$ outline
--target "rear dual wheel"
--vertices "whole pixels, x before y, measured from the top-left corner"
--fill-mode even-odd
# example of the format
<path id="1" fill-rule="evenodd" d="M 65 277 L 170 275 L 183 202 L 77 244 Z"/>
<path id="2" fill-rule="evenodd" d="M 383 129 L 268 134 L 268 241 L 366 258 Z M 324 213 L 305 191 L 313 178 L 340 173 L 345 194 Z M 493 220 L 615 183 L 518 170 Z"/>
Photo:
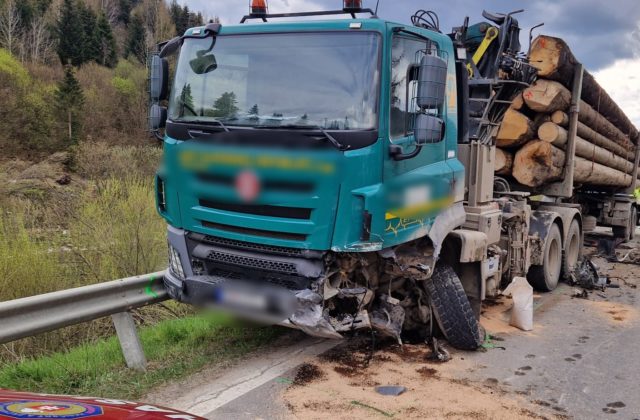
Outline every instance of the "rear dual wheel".
<path id="1" fill-rule="evenodd" d="M 554 222 L 546 238 L 543 250 L 543 264 L 532 266 L 529 270 L 527 277 L 533 287 L 540 291 L 547 292 L 554 290 L 557 286 L 559 282 L 563 263 L 562 240 L 559 227 Z"/>
<path id="2" fill-rule="evenodd" d="M 569 280 L 572 274 L 576 268 L 582 252 L 582 235 L 580 225 L 577 220 L 573 220 L 570 226 L 563 255 L 563 263 L 562 272 L 564 280 Z"/>

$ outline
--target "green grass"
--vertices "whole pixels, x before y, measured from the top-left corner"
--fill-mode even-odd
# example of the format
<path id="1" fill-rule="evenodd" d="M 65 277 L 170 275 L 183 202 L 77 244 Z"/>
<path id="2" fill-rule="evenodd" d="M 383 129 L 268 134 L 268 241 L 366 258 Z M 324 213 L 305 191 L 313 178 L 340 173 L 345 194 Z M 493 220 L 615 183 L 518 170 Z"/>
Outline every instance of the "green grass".
<path id="1" fill-rule="evenodd" d="M 137 399 L 150 389 L 163 383 L 183 377 L 209 364 L 222 364 L 238 358 L 270 342 L 283 332 L 282 328 L 253 326 L 233 319 L 225 315 L 212 313 L 185 318 L 170 320 L 140 330 L 140 336 L 149 364 L 146 372 L 137 372 L 126 368 L 117 339 L 114 337 L 91 344 L 83 345 L 66 352 L 12 364 L 7 364 L 0 368 L 0 387 L 24 391 L 94 396 L 129 399 Z"/>

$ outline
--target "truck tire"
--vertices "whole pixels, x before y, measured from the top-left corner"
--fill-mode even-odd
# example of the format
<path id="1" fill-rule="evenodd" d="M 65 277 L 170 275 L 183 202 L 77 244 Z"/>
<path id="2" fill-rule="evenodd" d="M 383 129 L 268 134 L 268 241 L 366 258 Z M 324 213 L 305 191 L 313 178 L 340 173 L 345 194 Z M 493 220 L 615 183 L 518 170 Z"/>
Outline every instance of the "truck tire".
<path id="1" fill-rule="evenodd" d="M 554 222 L 546 238 L 543 253 L 543 265 L 532 266 L 529 271 L 527 277 L 531 285 L 538 290 L 545 292 L 553 291 L 557 286 L 560 278 L 562 266 L 562 240 L 559 227 Z"/>
<path id="2" fill-rule="evenodd" d="M 477 319 L 474 314 L 461 282 L 453 268 L 440 262 L 436 267 L 431 278 L 423 284 L 430 297 L 434 315 L 438 325 L 446 338 L 453 347 L 463 350 L 477 350 L 483 342 L 484 335 Z"/>
<path id="3" fill-rule="evenodd" d="M 577 220 L 573 220 L 570 226 L 563 254 L 563 258 L 562 271 L 564 280 L 569 280 L 578 263 L 579 260 L 582 253 L 582 236 L 580 228 L 580 225 Z"/>
<path id="4" fill-rule="evenodd" d="M 614 237 L 623 239 L 626 241 L 630 241 L 635 238 L 635 234 L 637 223 L 638 214 L 637 213 L 637 209 L 634 205 L 631 209 L 628 224 L 626 227 L 618 226 L 614 226 L 612 229 Z"/>

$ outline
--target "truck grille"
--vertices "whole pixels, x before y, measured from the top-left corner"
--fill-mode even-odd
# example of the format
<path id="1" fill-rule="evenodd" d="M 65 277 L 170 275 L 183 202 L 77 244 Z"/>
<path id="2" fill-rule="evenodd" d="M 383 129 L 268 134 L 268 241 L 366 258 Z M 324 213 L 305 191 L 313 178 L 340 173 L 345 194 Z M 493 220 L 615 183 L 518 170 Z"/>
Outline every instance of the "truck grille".
<path id="1" fill-rule="evenodd" d="M 226 253 L 212 250 L 208 253 L 207 258 L 212 261 L 224 264 L 228 264 L 261 270 L 276 272 L 287 274 L 297 274 L 296 264 L 281 261 L 269 260 Z"/>
<path id="2" fill-rule="evenodd" d="M 235 204 L 202 199 L 198 201 L 202 207 L 225 211 L 271 217 L 284 218 L 303 220 L 310 220 L 312 209 L 306 208 L 287 207 L 263 205 Z"/>
<path id="3" fill-rule="evenodd" d="M 273 246 L 256 243 L 246 242 L 207 235 L 203 235 L 199 237 L 192 235 L 192 238 L 208 244 L 244 250 L 262 252 L 272 254 L 295 257 L 300 257 L 304 255 L 305 251 L 301 249 Z"/>

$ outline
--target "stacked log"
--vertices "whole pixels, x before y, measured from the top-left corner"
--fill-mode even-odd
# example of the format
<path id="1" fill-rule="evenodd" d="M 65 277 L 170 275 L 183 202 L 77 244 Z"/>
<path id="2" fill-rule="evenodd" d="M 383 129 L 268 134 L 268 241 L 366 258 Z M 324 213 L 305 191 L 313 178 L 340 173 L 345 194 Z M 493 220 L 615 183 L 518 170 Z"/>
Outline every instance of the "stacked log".
<path id="1" fill-rule="evenodd" d="M 539 70 L 538 76 L 542 79 L 554 80 L 570 86 L 577 60 L 566 43 L 561 39 L 543 35 L 536 38 L 532 45 L 530 56 L 530 62 Z M 583 77 L 582 99 L 601 113 L 603 117 L 628 135 L 636 143 L 639 136 L 637 128 L 633 125 L 625 114 L 589 72 L 585 71 Z"/>
<path id="2" fill-rule="evenodd" d="M 569 141 L 569 115 L 572 98 L 569 88 L 572 84 L 577 62 L 565 42 L 559 39 L 540 35 L 532 45 L 530 56 L 531 63 L 539 69 L 539 79 L 521 94 L 514 97 L 510 109 L 506 112 L 496 138 L 497 147 L 495 173 L 501 176 L 511 176 L 522 185 L 537 188 L 561 180 L 565 173 L 566 151 Z M 634 168 L 635 151 L 639 136 L 638 130 L 589 73 L 585 71 L 583 77 L 583 87 L 575 141 L 574 180 L 576 184 L 622 188 L 631 185 Z"/>

